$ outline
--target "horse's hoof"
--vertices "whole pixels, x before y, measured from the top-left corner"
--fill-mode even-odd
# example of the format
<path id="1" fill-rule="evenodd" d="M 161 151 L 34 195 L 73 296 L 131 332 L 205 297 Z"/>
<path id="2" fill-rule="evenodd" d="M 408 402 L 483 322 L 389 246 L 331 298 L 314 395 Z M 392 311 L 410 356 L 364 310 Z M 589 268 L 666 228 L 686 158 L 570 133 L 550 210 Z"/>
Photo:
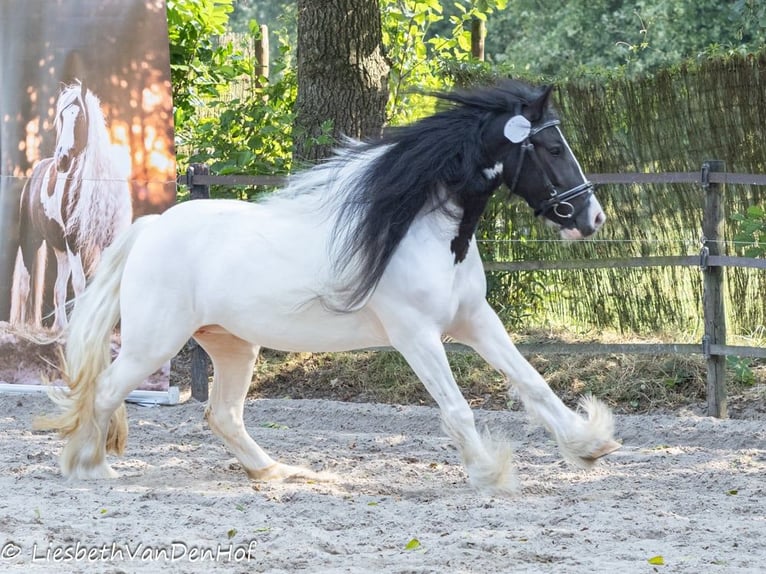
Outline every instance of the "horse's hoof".
<path id="1" fill-rule="evenodd" d="M 593 451 L 582 458 L 591 463 L 592 463 L 605 456 L 621 448 L 622 445 L 616 441 L 611 439 Z"/>
<path id="2" fill-rule="evenodd" d="M 508 497 L 518 495 L 521 491 L 521 486 L 515 468 L 511 446 L 509 442 L 497 440 L 490 435 L 486 430 L 482 436 L 486 454 L 467 466 L 470 484 L 483 495 Z"/>
<path id="3" fill-rule="evenodd" d="M 95 480 L 112 479 L 116 478 L 120 475 L 108 465 L 104 463 L 104 464 L 93 466 L 89 468 L 85 467 L 74 467 L 68 470 L 62 468 L 62 473 L 67 479 L 74 480 Z"/>

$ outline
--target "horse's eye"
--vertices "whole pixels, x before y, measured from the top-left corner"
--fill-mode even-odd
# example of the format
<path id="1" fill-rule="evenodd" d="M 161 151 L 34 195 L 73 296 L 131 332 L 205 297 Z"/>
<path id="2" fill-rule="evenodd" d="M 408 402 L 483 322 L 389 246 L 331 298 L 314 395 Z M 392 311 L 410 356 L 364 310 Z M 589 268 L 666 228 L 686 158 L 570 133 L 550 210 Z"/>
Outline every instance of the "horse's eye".
<path id="1" fill-rule="evenodd" d="M 551 155 L 555 156 L 559 156 L 562 152 L 563 148 L 561 145 L 553 145 L 549 147 L 548 146 L 548 151 Z"/>

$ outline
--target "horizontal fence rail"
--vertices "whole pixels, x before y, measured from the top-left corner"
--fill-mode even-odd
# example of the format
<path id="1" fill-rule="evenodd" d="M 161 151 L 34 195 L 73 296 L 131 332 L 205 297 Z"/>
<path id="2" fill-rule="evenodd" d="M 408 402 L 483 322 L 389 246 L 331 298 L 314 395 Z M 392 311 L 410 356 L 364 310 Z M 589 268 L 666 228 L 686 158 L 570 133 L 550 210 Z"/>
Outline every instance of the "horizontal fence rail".
<path id="1" fill-rule="evenodd" d="M 596 184 L 635 185 L 648 184 L 697 184 L 705 191 L 705 204 L 703 212 L 702 247 L 698 256 L 691 255 L 540 261 L 485 262 L 484 271 L 503 272 L 654 267 L 663 266 L 698 266 L 703 274 L 703 305 L 705 324 L 705 335 L 699 344 L 655 343 L 605 344 L 601 343 L 563 343 L 518 344 L 519 351 L 530 354 L 543 353 L 566 354 L 700 354 L 706 357 L 708 364 L 708 415 L 726 418 L 725 360 L 727 356 L 766 358 L 766 348 L 728 345 L 725 341 L 726 326 L 723 310 L 723 271 L 727 267 L 766 269 L 766 260 L 760 259 L 720 255 L 718 244 L 723 225 L 723 186 L 727 184 L 766 186 L 766 174 L 725 173 L 723 162 L 710 160 L 703 163 L 700 172 L 630 173 L 597 173 L 588 175 L 589 180 Z M 209 197 L 209 186 L 260 186 L 277 187 L 285 184 L 288 178 L 280 176 L 210 175 L 206 166 L 196 163 L 177 179 L 178 184 L 190 187 L 192 198 Z M 206 369 L 198 367 L 192 377 L 192 396 L 200 400 L 207 400 L 208 392 Z M 448 352 L 473 352 L 472 348 L 456 343 L 445 343 Z M 361 350 L 390 351 L 391 347 L 375 347 Z M 201 348 L 193 347 L 193 352 L 204 354 Z M 194 354 L 192 360 L 199 364 L 200 357 Z"/>
<path id="2" fill-rule="evenodd" d="M 510 272 L 519 271 L 550 270 L 599 269 L 605 269 L 619 267 L 639 268 L 644 267 L 684 266 L 717 267 L 728 267 L 766 269 L 766 259 L 762 259 L 719 255 L 713 256 L 702 256 L 687 255 L 683 256 L 657 256 L 569 260 L 553 261 L 535 261 L 485 262 L 484 267 L 486 271 L 506 271 Z"/>
<path id="3" fill-rule="evenodd" d="M 677 172 L 645 173 L 629 172 L 627 173 L 602 173 L 588 174 L 588 179 L 595 184 L 701 184 L 701 172 Z M 196 185 L 209 186 L 213 185 L 230 186 L 261 186 L 276 187 L 284 185 L 287 181 L 287 176 L 267 175 L 218 175 L 187 173 L 177 176 L 177 184 L 188 186 Z M 709 175 L 709 183 L 766 186 L 766 174 L 754 174 L 720 173 L 715 172 Z"/>
<path id="4" fill-rule="evenodd" d="M 588 179 L 595 184 L 678 184 L 684 183 L 689 184 L 702 184 L 702 172 L 662 172 L 660 173 L 622 173 L 588 174 Z M 714 184 L 749 185 L 766 186 L 766 174 L 746 174 L 719 172 L 710 172 L 707 181 Z"/>
<path id="5" fill-rule="evenodd" d="M 226 186 L 261 186 L 278 187 L 285 184 L 287 180 L 287 176 L 272 176 L 260 175 L 256 176 L 242 175 L 212 175 L 205 173 L 197 173 L 193 170 L 177 177 L 177 183 L 188 187 L 217 185 Z"/>

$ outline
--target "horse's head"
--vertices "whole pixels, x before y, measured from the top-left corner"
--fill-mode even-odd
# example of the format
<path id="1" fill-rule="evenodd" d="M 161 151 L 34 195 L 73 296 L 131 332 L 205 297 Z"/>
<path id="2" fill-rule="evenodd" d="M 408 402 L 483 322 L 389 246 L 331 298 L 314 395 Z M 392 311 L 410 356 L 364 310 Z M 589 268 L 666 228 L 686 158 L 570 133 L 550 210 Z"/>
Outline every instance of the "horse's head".
<path id="1" fill-rule="evenodd" d="M 61 173 L 65 173 L 70 169 L 73 159 L 83 153 L 87 145 L 88 135 L 88 116 L 86 102 L 87 89 L 84 83 L 79 82 L 64 88 L 58 98 L 55 122 L 57 136 L 54 154 L 54 158 L 57 170 Z"/>
<path id="2" fill-rule="evenodd" d="M 551 85 L 535 91 L 532 96 L 517 104 L 512 114 L 498 115 L 488 127 L 488 143 L 497 149 L 497 163 L 493 172 L 500 174 L 511 192 L 521 196 L 535 211 L 536 215 L 544 217 L 547 223 L 559 229 L 562 237 L 568 239 L 581 239 L 592 235 L 604 224 L 605 216 L 599 203 L 593 194 L 593 186 L 586 178 L 559 126 L 559 121 L 550 104 Z"/>

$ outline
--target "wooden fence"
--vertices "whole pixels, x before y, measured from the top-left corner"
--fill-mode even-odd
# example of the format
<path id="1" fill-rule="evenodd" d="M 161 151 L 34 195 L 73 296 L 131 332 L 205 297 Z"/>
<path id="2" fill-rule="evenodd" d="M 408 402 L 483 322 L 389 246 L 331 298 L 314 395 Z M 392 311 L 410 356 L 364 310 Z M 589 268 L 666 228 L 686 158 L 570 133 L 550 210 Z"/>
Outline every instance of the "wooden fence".
<path id="1" fill-rule="evenodd" d="M 700 268 L 703 280 L 704 335 L 699 344 L 605 344 L 595 343 L 577 344 L 555 343 L 517 346 L 523 352 L 573 354 L 701 354 L 707 359 L 707 415 L 722 418 L 727 417 L 725 369 L 726 355 L 766 359 L 766 348 L 727 345 L 723 285 L 725 267 L 741 267 L 766 269 L 766 260 L 723 255 L 720 250 L 724 225 L 724 193 L 726 185 L 749 185 L 766 186 L 766 175 L 726 173 L 724 162 L 715 159 L 703 162 L 700 172 L 590 174 L 588 179 L 597 184 L 698 184 L 704 193 L 701 248 L 698 256 L 668 256 L 621 258 L 607 258 L 583 260 L 492 262 L 485 263 L 485 271 L 553 270 L 669 266 L 696 266 Z M 271 176 L 214 176 L 204 165 L 196 164 L 178 179 L 178 183 L 189 187 L 191 198 L 209 197 L 209 187 L 213 185 L 234 186 L 281 186 L 286 178 Z M 192 357 L 192 396 L 200 401 L 208 400 L 207 360 L 203 350 L 195 346 Z M 462 345 L 449 344 L 447 350 L 467 353 L 472 350 Z"/>

